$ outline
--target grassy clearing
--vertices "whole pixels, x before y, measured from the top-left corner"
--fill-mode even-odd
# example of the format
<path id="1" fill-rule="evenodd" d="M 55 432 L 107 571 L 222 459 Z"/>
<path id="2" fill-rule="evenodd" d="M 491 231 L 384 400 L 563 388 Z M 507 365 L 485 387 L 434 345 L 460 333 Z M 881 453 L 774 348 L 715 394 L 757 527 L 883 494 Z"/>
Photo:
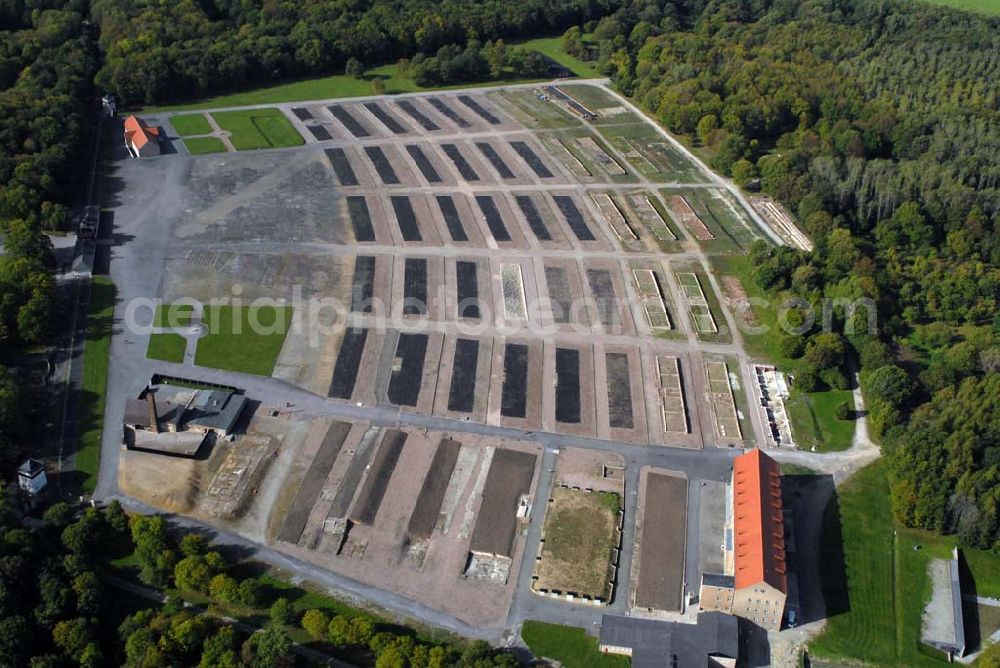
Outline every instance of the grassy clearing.
<path id="1" fill-rule="evenodd" d="M 178 334 L 170 333 L 163 333 L 159 334 L 152 334 L 150 337 L 146 355 L 150 359 L 154 359 L 174 363 L 183 363 L 186 346 L 186 339 Z"/>
<path id="2" fill-rule="evenodd" d="M 215 137 L 197 137 L 183 140 L 184 145 L 190 154 L 195 155 L 200 155 L 218 153 L 224 153 L 228 150 L 222 139 Z"/>
<path id="3" fill-rule="evenodd" d="M 616 124 L 608 126 L 598 126 L 599 130 L 615 148 L 625 155 L 635 168 L 652 180 L 663 182 L 701 183 L 706 181 L 706 177 L 694 163 L 676 149 L 649 123 L 634 117 L 636 122 L 623 125 L 618 125 L 628 120 L 620 117 L 608 117 L 608 121 Z"/>
<path id="4" fill-rule="evenodd" d="M 537 98 L 534 90 L 528 89 L 515 89 L 489 92 L 486 96 L 506 108 L 526 126 L 535 128 L 550 129 L 578 127 L 583 123 L 577 118 L 571 115 L 560 105 L 552 101 L 545 101 Z"/>
<path id="5" fill-rule="evenodd" d="M 996 0 L 923 0 L 926 2 L 937 5 L 950 7 L 954 9 L 992 15 L 1000 15 L 1000 3 Z"/>
<path id="6" fill-rule="evenodd" d="M 607 597 L 609 593 L 609 573 L 613 551 L 616 544 L 616 531 L 619 502 L 618 495 L 594 493 L 562 488 L 553 490 L 552 500 L 547 509 L 543 532 L 542 559 L 536 568 L 537 586 L 541 588 L 597 597 Z"/>
<path id="7" fill-rule="evenodd" d="M 788 411 L 795 443 L 801 449 L 822 452 L 842 451 L 851 447 L 855 426 L 854 419 L 840 420 L 835 417 L 835 409 L 838 404 L 845 401 L 853 408 L 853 393 L 849 390 L 835 390 L 813 393 L 804 393 L 793 390 L 790 399 L 784 402 Z"/>
<path id="8" fill-rule="evenodd" d="M 612 94 L 602 87 L 582 84 L 572 84 L 559 87 L 579 102 L 593 111 L 621 106 L 621 103 Z M 633 119 L 638 120 L 636 116 L 632 116 Z M 620 122 L 625 120 L 619 117 Z"/>
<path id="9" fill-rule="evenodd" d="M 686 191 L 669 190 L 662 193 L 666 197 L 672 195 L 682 195 L 716 239 L 707 241 L 699 242 L 707 251 L 714 252 L 724 251 L 741 253 L 749 250 L 751 244 L 758 236 L 745 215 L 737 212 L 739 205 L 733 202 L 729 194 L 715 189 L 694 189 Z"/>
<path id="10" fill-rule="evenodd" d="M 581 60 L 565 52 L 562 47 L 562 36 L 539 38 L 523 42 L 511 43 L 515 45 L 538 51 L 567 68 L 577 77 L 586 78 L 599 78 L 605 76 L 598 71 L 593 63 Z"/>
<path id="11" fill-rule="evenodd" d="M 170 117 L 169 122 L 181 136 L 204 135 L 210 134 L 214 131 L 207 118 L 201 113 L 179 115 Z"/>
<path id="12" fill-rule="evenodd" d="M 116 290 L 112 281 L 104 277 L 93 277 L 91 285 L 90 305 L 84 346 L 83 361 L 82 389 L 80 401 L 80 422 L 79 447 L 75 457 L 75 469 L 81 477 L 79 483 L 83 491 L 88 494 L 93 492 L 97 482 L 102 442 L 108 367 Z"/>
<path id="13" fill-rule="evenodd" d="M 292 307 L 261 307 L 256 309 L 249 307 L 235 307 L 227 305 L 205 309 L 203 320 L 210 332 L 199 340 L 195 360 L 196 365 L 266 376 L 271 374 L 292 319 Z"/>
<path id="14" fill-rule="evenodd" d="M 221 128 L 231 133 L 230 141 L 237 150 L 246 150 L 295 146 L 301 145 L 305 142 L 279 108 L 273 108 L 218 112 L 211 114 Z"/>
<path id="15" fill-rule="evenodd" d="M 586 635 L 583 629 L 533 621 L 525 621 L 522 627 L 521 635 L 528 647 L 536 657 L 544 657 L 556 660 L 567 668 L 628 668 L 630 660 L 626 657 L 603 654 L 598 648 L 598 639 Z"/>

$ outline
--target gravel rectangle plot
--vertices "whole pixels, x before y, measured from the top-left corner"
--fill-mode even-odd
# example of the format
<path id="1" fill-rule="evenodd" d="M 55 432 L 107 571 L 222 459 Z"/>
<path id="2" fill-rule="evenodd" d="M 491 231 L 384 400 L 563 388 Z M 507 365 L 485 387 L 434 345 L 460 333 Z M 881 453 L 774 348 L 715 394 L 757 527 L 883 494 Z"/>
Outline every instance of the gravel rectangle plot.
<path id="1" fill-rule="evenodd" d="M 302 107 L 296 107 L 292 109 L 294 114 L 299 120 L 304 121 L 312 120 L 314 117 L 312 113 L 306 108 Z"/>
<path id="2" fill-rule="evenodd" d="M 496 449 L 484 487 L 479 514 L 470 545 L 470 550 L 476 553 L 512 557 L 517 525 L 517 509 L 521 496 L 529 493 L 537 458 L 534 454 L 506 449 Z"/>
<path id="3" fill-rule="evenodd" d="M 478 291 L 478 276 L 477 263 L 470 261 L 456 261 L 456 277 L 457 309 L 459 318 L 481 319 L 481 312 Z"/>
<path id="4" fill-rule="evenodd" d="M 460 128 L 464 129 L 470 126 L 469 122 L 441 100 L 433 97 L 428 99 L 428 102 L 436 109 Z"/>
<path id="5" fill-rule="evenodd" d="M 356 256 L 352 279 L 351 296 L 351 312 L 362 313 L 370 313 L 373 309 L 372 301 L 376 262 L 376 258 L 372 256 Z"/>
<path id="6" fill-rule="evenodd" d="M 679 477 L 650 472 L 648 476 L 644 504 L 640 545 L 638 580 L 635 595 L 635 607 L 669 611 L 680 610 L 683 576 L 685 541 L 677 538 L 684 536 L 687 518 L 687 481 Z"/>
<path id="7" fill-rule="evenodd" d="M 327 517 L 337 519 L 346 517 L 362 477 L 370 462 L 374 451 L 373 445 L 376 438 L 362 438 L 337 489 L 329 511 Z"/>
<path id="8" fill-rule="evenodd" d="M 421 148 L 416 145 L 407 145 L 406 149 L 417 165 L 426 180 L 432 183 L 437 183 L 442 181 L 440 176 Z"/>
<path id="9" fill-rule="evenodd" d="M 416 406 L 420 391 L 427 346 L 429 337 L 425 334 L 415 334 L 401 333 L 398 340 L 395 357 L 399 360 L 399 368 L 392 373 L 387 391 L 388 400 L 395 405 Z"/>
<path id="10" fill-rule="evenodd" d="M 488 195 L 477 195 L 475 198 L 478 205 L 486 220 L 486 222 L 491 234 L 496 241 L 511 241 L 511 237 L 502 219 L 493 197 Z"/>
<path id="11" fill-rule="evenodd" d="M 412 540 L 426 540 L 430 538 L 437 523 L 446 492 L 461 449 L 461 443 L 450 439 L 442 439 L 437 447 L 428 472 L 424 480 L 408 523 L 407 532 Z"/>
<path id="12" fill-rule="evenodd" d="M 427 260 L 420 258 L 406 258 L 404 264 L 404 294 L 403 315 L 426 315 L 427 311 Z"/>
<path id="13" fill-rule="evenodd" d="M 392 132 L 395 134 L 406 134 L 407 130 L 399 121 L 379 105 L 373 102 L 365 102 L 364 107 L 370 112 Z"/>
<path id="14" fill-rule="evenodd" d="M 352 521 L 359 524 L 370 525 L 374 523 L 389 482 L 401 454 L 407 438 L 407 433 L 396 430 L 388 430 L 385 434 L 363 485 L 351 516 Z"/>
<path id="15" fill-rule="evenodd" d="M 472 411 L 474 404 L 478 362 L 479 342 L 473 339 L 457 338 L 453 361 L 452 377 L 449 391 L 448 410 L 468 413 Z"/>
<path id="16" fill-rule="evenodd" d="M 573 299 L 564 267 L 546 266 L 544 270 L 554 323 L 570 323 L 571 307 Z"/>
<path id="17" fill-rule="evenodd" d="M 332 105 L 327 107 L 331 114 L 346 127 L 351 134 L 359 138 L 372 136 L 370 131 L 348 112 L 339 105 Z"/>
<path id="18" fill-rule="evenodd" d="M 576 424 L 580 422 L 581 403 L 580 398 L 580 354 L 578 350 L 567 348 L 556 348 L 556 381 L 555 396 L 556 402 L 555 417 L 558 422 Z"/>
<path id="19" fill-rule="evenodd" d="M 437 195 L 436 200 L 446 225 L 453 241 L 460 242 L 468 241 L 468 237 L 465 231 L 455 204 L 451 196 L 443 195 Z"/>
<path id="20" fill-rule="evenodd" d="M 554 175 L 545 165 L 540 158 L 528 144 L 522 141 L 511 141 L 510 145 L 529 166 L 539 178 L 552 178 Z"/>
<path id="21" fill-rule="evenodd" d="M 370 214 L 365 196 L 348 196 L 347 200 L 349 213 L 354 233 L 355 239 L 360 242 L 375 241 L 375 237 Z"/>
<path id="22" fill-rule="evenodd" d="M 523 195 L 517 195 L 515 200 L 526 220 L 531 230 L 538 240 L 543 241 L 547 241 L 553 239 L 538 210 L 533 199 L 529 196 Z"/>
<path id="23" fill-rule="evenodd" d="M 499 119 L 484 107 L 477 101 L 468 95 L 459 95 L 458 98 L 462 103 L 472 110 L 478 115 L 492 125 L 497 125 L 501 123 L 500 119 Z"/>
<path id="24" fill-rule="evenodd" d="M 399 179 L 381 147 L 375 146 L 369 146 L 364 149 L 375 168 L 381 180 L 388 185 L 395 185 L 400 183 Z"/>
<path id="25" fill-rule="evenodd" d="M 631 395 L 630 374 L 628 355 L 623 353 L 608 352 L 605 356 L 607 376 L 609 423 L 610 427 L 629 429 L 633 428 L 633 411 Z"/>
<path id="26" fill-rule="evenodd" d="M 514 173 L 497 153 L 493 146 L 486 142 L 476 142 L 475 144 L 478 149 L 494 167 L 503 179 L 512 179 L 516 178 Z"/>
<path id="27" fill-rule="evenodd" d="M 330 398 L 350 399 L 353 394 L 359 369 L 369 330 L 361 328 L 349 328 L 344 332 L 334 369 L 328 394 Z"/>
<path id="28" fill-rule="evenodd" d="M 349 423 L 335 421 L 330 425 L 316 454 L 310 464 L 297 492 L 291 508 L 286 518 L 279 535 L 279 540 L 291 543 L 297 543 L 301 537 L 309 517 L 336 459 L 351 428 Z"/>
<path id="29" fill-rule="evenodd" d="M 359 185 L 356 175 L 343 148 L 332 148 L 326 149 L 325 153 L 333 169 L 338 180 L 342 186 L 355 186 Z"/>
<path id="30" fill-rule="evenodd" d="M 427 131 L 436 131 L 440 129 L 438 125 L 417 108 L 408 100 L 402 100 L 398 102 L 399 107 Z"/>
<path id="31" fill-rule="evenodd" d="M 581 241 L 593 241 L 596 239 L 593 233 L 587 225 L 582 214 L 571 197 L 562 195 L 553 196 L 555 203 L 562 213 L 575 236 Z"/>
<path id="32" fill-rule="evenodd" d="M 617 300 L 611 275 L 609 271 L 601 269 L 588 269 L 586 273 L 592 294 L 595 301 L 600 321 L 604 326 L 611 326 L 619 324 L 619 314 Z"/>
<path id="33" fill-rule="evenodd" d="M 501 415 L 508 417 L 519 418 L 526 418 L 526 400 L 528 373 L 528 346 L 524 344 L 513 344 L 507 343 L 505 347 L 504 358 L 504 375 L 501 393 Z"/>
<path id="34" fill-rule="evenodd" d="M 327 129 L 321 125 L 311 125 L 306 127 L 318 141 L 326 141 L 332 139 L 332 137 Z"/>
<path id="35" fill-rule="evenodd" d="M 416 216 L 408 196 L 392 196 L 390 199 L 401 235 L 404 241 L 422 241 L 422 237 L 419 230 L 416 220 Z"/>
<path id="36" fill-rule="evenodd" d="M 445 154 L 453 163 L 464 180 L 468 182 L 473 182 L 481 180 L 479 176 L 461 153 L 456 144 L 442 144 L 441 147 Z"/>

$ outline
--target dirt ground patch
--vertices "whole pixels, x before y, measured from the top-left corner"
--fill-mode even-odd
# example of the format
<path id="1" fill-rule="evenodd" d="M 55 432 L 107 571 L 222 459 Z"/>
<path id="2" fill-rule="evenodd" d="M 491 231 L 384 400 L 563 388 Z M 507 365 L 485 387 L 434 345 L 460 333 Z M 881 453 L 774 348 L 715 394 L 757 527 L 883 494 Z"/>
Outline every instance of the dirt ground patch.
<path id="1" fill-rule="evenodd" d="M 751 308 L 749 298 L 739 279 L 733 276 L 721 276 L 721 282 L 725 298 L 732 311 L 739 316 L 742 322 L 749 326 L 756 326 L 757 320 Z"/>
<path id="2" fill-rule="evenodd" d="M 554 489 L 548 506 L 543 532 L 541 559 L 536 565 L 534 587 L 537 591 L 570 594 L 579 597 L 607 600 L 610 596 L 615 551 L 620 539 L 618 524 L 620 497 L 616 494 L 605 492 L 590 492 L 563 487 Z"/>

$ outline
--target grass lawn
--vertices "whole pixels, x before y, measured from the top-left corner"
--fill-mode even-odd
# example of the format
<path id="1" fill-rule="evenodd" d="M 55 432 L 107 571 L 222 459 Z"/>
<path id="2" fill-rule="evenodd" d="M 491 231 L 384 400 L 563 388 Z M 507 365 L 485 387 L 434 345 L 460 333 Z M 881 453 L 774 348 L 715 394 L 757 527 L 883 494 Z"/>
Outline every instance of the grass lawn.
<path id="1" fill-rule="evenodd" d="M 1000 2 L 997 0 L 924 0 L 932 4 L 946 6 L 961 10 L 995 15 L 1000 14 Z"/>
<path id="2" fill-rule="evenodd" d="M 266 376 L 271 374 L 285 338 L 292 316 L 293 307 L 259 307 L 254 314 L 255 321 L 263 331 L 255 332 L 251 324 L 252 307 L 235 308 L 229 305 L 206 308 L 202 320 L 209 327 L 209 333 L 199 340 L 195 360 L 197 365 Z"/>
<path id="3" fill-rule="evenodd" d="M 583 61 L 563 51 L 561 36 L 532 39 L 524 42 L 511 43 L 512 46 L 520 46 L 538 51 L 567 68 L 577 77 L 586 78 L 600 78 L 604 76 L 595 67 L 593 63 Z"/>
<path id="4" fill-rule="evenodd" d="M 932 591 L 927 569 L 930 558 L 949 558 L 956 538 L 900 527 L 892 518 L 883 461 L 879 461 L 858 472 L 838 489 L 839 505 L 831 504 L 824 519 L 823 560 L 823 587 L 830 613 L 825 632 L 809 644 L 810 657 L 841 662 L 863 661 L 867 664 L 890 666 L 934 666 L 947 664 L 944 655 L 919 641 L 922 611 Z M 1000 558 L 990 552 L 960 548 L 979 595 L 995 596 L 1000 588 Z"/>
<path id="5" fill-rule="evenodd" d="M 180 327 L 190 324 L 192 318 L 193 308 L 190 304 L 159 304 L 154 314 L 153 327 Z"/>
<path id="6" fill-rule="evenodd" d="M 791 397 L 786 403 L 792 427 L 793 437 L 797 446 L 804 450 L 811 450 L 814 446 L 817 452 L 843 451 L 851 447 L 855 426 L 854 420 L 840 420 L 835 417 L 836 405 L 845 400 L 853 407 L 853 396 L 850 390 L 831 390 L 822 392 L 806 393 L 793 390 Z"/>
<path id="7" fill-rule="evenodd" d="M 542 548 L 542 559 L 535 572 L 538 577 L 537 587 L 597 597 L 609 597 L 609 570 L 616 543 L 616 530 L 620 501 L 617 495 L 588 492 L 557 487 L 551 494 L 552 502 L 548 504 L 543 531 L 545 538 Z"/>
<path id="8" fill-rule="evenodd" d="M 92 493 L 96 485 L 101 453 L 110 344 L 116 290 L 112 281 L 104 277 L 94 277 L 91 286 L 90 302 L 83 357 L 83 371 L 80 407 L 79 447 L 75 457 L 75 468 L 80 477 L 80 488 L 87 494 Z"/>
<path id="9" fill-rule="evenodd" d="M 187 114 L 170 117 L 169 122 L 181 136 L 202 135 L 212 134 L 213 129 L 207 118 L 202 114 L 197 113 L 193 114 Z"/>
<path id="10" fill-rule="evenodd" d="M 304 141 L 280 109 L 273 108 L 236 111 L 216 112 L 211 114 L 221 128 L 231 133 L 230 141 L 237 150 L 245 150 L 294 146 L 302 145 Z"/>
<path id="11" fill-rule="evenodd" d="M 196 137 L 183 140 L 184 145 L 190 154 L 194 155 L 198 155 L 227 152 L 227 148 L 223 141 L 217 137 Z"/>
<path id="12" fill-rule="evenodd" d="M 146 354 L 147 358 L 176 363 L 183 363 L 186 346 L 186 339 L 178 334 L 170 333 L 151 334 Z"/>
<path id="13" fill-rule="evenodd" d="M 583 629 L 533 621 L 525 621 L 520 635 L 536 657 L 545 657 L 559 661 L 565 668 L 627 668 L 631 662 L 627 657 L 604 654 L 598 650 L 598 639 L 586 635 Z"/>

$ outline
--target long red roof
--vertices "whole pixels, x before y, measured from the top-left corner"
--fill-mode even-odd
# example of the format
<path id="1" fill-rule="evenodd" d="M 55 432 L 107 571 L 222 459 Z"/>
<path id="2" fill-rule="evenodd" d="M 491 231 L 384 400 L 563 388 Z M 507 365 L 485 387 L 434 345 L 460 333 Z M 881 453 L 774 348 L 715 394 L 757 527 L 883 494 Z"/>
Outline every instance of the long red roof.
<path id="1" fill-rule="evenodd" d="M 787 594 L 780 474 L 779 464 L 757 448 L 736 458 L 734 462 L 733 478 L 735 587 L 739 589 L 764 582 Z"/>

